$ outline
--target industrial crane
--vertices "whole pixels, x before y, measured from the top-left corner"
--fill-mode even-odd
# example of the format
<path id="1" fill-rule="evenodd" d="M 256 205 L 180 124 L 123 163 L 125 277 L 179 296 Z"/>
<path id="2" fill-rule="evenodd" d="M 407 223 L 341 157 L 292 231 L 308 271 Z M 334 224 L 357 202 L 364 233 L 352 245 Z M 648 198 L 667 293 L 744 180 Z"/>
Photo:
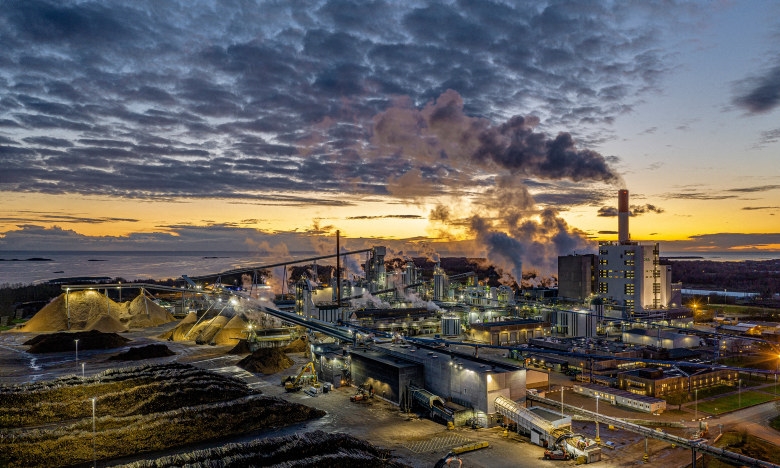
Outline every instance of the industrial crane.
<path id="1" fill-rule="evenodd" d="M 287 392 L 295 392 L 301 390 L 304 385 L 304 380 L 314 386 L 317 386 L 317 376 L 314 363 L 310 361 L 303 366 L 297 376 L 289 376 L 281 380 Z"/>

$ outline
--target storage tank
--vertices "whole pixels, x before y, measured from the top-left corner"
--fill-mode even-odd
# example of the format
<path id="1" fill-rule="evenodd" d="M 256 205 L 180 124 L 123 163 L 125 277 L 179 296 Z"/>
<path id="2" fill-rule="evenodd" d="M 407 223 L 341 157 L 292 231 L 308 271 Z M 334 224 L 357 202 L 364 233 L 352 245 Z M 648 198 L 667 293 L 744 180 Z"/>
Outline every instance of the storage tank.
<path id="1" fill-rule="evenodd" d="M 441 332 L 443 336 L 455 336 L 459 335 L 461 330 L 460 319 L 458 316 L 451 315 L 441 317 Z"/>

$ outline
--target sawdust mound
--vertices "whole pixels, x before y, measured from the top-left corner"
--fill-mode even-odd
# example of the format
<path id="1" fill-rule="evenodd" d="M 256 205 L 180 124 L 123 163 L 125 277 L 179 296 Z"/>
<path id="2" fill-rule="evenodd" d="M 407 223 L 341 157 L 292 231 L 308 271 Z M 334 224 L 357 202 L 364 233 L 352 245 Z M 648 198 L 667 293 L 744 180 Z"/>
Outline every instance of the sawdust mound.
<path id="1" fill-rule="evenodd" d="M 70 316 L 70 330 L 83 330 L 88 329 L 88 325 L 93 322 L 102 315 L 111 315 L 118 319 L 117 314 L 121 306 L 95 290 L 85 290 L 83 291 L 75 291 L 68 294 L 62 294 L 45 306 L 18 330 L 24 332 L 37 332 L 60 331 L 68 330 L 68 313 Z"/>
<path id="2" fill-rule="evenodd" d="M 130 348 L 128 351 L 113 356 L 108 359 L 115 360 L 125 361 L 150 359 L 155 358 L 172 356 L 176 354 L 163 344 L 151 344 L 146 346 Z"/>
<path id="3" fill-rule="evenodd" d="M 75 351 L 76 347 L 75 340 L 79 339 L 78 346 L 78 350 L 105 349 L 109 349 L 121 347 L 131 340 L 120 336 L 115 333 L 103 333 L 96 330 L 72 333 L 61 332 L 47 335 L 39 335 L 23 343 L 32 347 L 27 351 L 34 354 L 56 352 Z"/>
<path id="4" fill-rule="evenodd" d="M 309 348 L 309 344 L 307 338 L 303 336 L 293 341 L 289 344 L 283 348 L 284 352 L 289 353 L 306 352 Z"/>
<path id="5" fill-rule="evenodd" d="M 91 323 L 87 325 L 86 329 L 90 330 L 94 330 L 105 333 L 112 333 L 123 332 L 127 330 L 125 326 L 112 316 L 108 315 L 102 315 L 91 322 Z"/>
<path id="6" fill-rule="evenodd" d="M 237 363 L 238 366 L 251 372 L 262 373 L 268 375 L 276 373 L 288 368 L 294 364 L 294 361 L 287 356 L 280 348 L 263 348 L 254 352 Z"/>
<path id="7" fill-rule="evenodd" d="M 153 327 L 174 321 L 174 317 L 166 310 L 144 295 L 140 295 L 130 302 L 117 303 L 97 290 L 81 290 L 62 294 L 45 306 L 18 330 L 24 332 L 38 332 L 97 329 L 98 331 L 111 332 L 123 331 L 129 328 L 140 328 Z M 121 329 L 117 327 L 114 321 L 120 324 Z M 70 316 L 70 326 L 68 326 L 68 316 Z M 102 317 L 108 317 L 113 320 L 106 319 Z"/>
<path id="8" fill-rule="evenodd" d="M 249 345 L 247 341 L 242 339 L 227 353 L 236 355 L 247 354 L 251 352 Z"/>
<path id="9" fill-rule="evenodd" d="M 368 442 L 346 434 L 317 431 L 308 433 L 258 439 L 247 442 L 231 443 L 216 447 L 189 452 L 178 453 L 160 458 L 135 462 L 128 465 L 122 465 L 122 468 L 153 468 L 186 466 L 199 467 L 219 466 L 228 468 L 252 466 L 283 467 L 289 468 L 298 467 L 346 467 L 363 468 L 372 467 L 395 468 L 410 468 L 409 466 L 394 459 L 390 451 L 376 447 Z"/>
<path id="10" fill-rule="evenodd" d="M 242 315 L 237 315 L 228 321 L 222 329 L 217 332 L 212 341 L 217 345 L 226 345 L 233 344 L 247 337 L 247 331 L 248 323 Z"/>
<path id="11" fill-rule="evenodd" d="M 120 322 L 125 323 L 128 328 L 143 328 L 154 327 L 175 321 L 175 318 L 165 309 L 146 296 L 141 294 L 128 303 L 122 303 L 122 308 L 119 312 L 119 318 Z"/>
<path id="12" fill-rule="evenodd" d="M 184 318 L 171 330 L 159 335 L 159 338 L 174 341 L 184 341 L 188 339 L 194 339 L 194 334 L 187 334 L 193 327 L 197 321 L 197 313 L 191 312 Z"/>

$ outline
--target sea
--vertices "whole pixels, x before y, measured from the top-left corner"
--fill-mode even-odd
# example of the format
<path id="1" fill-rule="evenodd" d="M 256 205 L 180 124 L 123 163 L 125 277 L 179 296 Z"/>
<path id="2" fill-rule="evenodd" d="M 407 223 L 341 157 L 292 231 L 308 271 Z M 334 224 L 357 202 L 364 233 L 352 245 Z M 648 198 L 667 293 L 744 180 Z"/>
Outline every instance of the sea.
<path id="1" fill-rule="evenodd" d="M 35 284 L 64 278 L 95 277 L 121 278 L 128 281 L 151 279 L 155 280 L 178 279 L 184 275 L 196 277 L 215 274 L 238 268 L 250 268 L 289 260 L 293 258 L 305 258 L 315 256 L 313 252 L 292 252 L 283 258 L 275 257 L 271 254 L 253 254 L 245 252 L 179 252 L 135 251 L 131 252 L 87 251 L 0 251 L 0 285 L 20 285 Z"/>
<path id="2" fill-rule="evenodd" d="M 128 281 L 151 279 L 157 280 L 178 279 L 184 274 L 192 277 L 211 275 L 238 268 L 251 268 L 296 259 L 304 259 L 319 255 L 314 252 L 291 252 L 283 257 L 275 256 L 271 253 L 223 252 L 168 252 L 146 251 L 121 252 L 99 251 L 0 251 L 0 285 L 20 285 L 35 284 L 64 278 L 93 277 L 121 278 Z M 692 260 L 735 261 L 780 259 L 780 252 L 710 252 L 706 253 L 676 252 L 662 252 L 662 256 L 679 261 Z"/>

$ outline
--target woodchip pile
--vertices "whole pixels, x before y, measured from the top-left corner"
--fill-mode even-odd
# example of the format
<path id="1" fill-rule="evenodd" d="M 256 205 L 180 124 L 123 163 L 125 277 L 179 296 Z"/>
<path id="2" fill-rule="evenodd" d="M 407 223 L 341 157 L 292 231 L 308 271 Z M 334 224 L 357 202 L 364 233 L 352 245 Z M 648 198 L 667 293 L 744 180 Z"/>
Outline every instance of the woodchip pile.
<path id="1" fill-rule="evenodd" d="M 130 302 L 117 303 L 97 290 L 84 290 L 61 294 L 44 307 L 18 330 L 24 332 L 43 332 L 75 330 L 96 330 L 106 332 L 119 332 L 135 328 L 144 328 L 157 326 L 174 321 L 174 317 L 163 308 L 144 295 L 139 295 Z"/>

